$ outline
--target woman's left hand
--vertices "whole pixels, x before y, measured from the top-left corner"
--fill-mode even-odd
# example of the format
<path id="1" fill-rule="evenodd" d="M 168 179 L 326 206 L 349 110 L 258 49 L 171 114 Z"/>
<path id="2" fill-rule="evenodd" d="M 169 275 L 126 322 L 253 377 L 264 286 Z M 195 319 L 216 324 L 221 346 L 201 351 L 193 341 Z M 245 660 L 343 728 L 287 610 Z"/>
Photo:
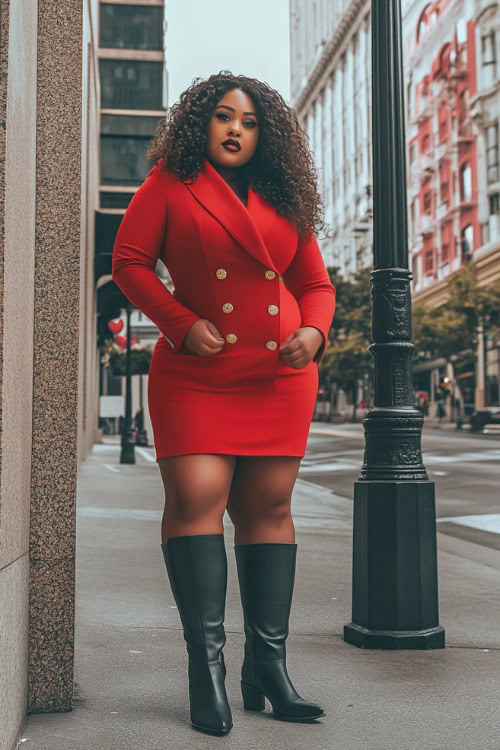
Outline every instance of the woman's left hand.
<path id="1" fill-rule="evenodd" d="M 280 347 L 279 353 L 285 365 L 297 369 L 301 369 L 307 365 L 313 358 L 323 342 L 324 338 L 323 334 L 316 328 L 311 326 L 306 326 L 298 329 L 290 334 L 283 342 Z"/>

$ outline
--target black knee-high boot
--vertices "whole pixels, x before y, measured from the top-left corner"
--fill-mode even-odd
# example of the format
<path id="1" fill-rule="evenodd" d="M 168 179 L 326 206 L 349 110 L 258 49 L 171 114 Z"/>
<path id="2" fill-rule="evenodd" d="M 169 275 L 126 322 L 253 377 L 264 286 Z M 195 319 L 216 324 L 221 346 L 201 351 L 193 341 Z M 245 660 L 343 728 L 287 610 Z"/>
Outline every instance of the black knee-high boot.
<path id="1" fill-rule="evenodd" d="M 203 534 L 199 535 L 172 537 L 166 543 L 161 545 L 171 587 L 182 623 L 189 658 L 188 671 L 191 724 L 196 728 L 212 734 L 227 734 L 233 726 L 231 710 L 228 701 L 224 682 L 226 672 L 222 650 L 226 641 L 224 621 L 227 581 L 227 558 L 223 534 Z"/>
<path id="2" fill-rule="evenodd" d="M 286 658 L 286 640 L 289 628 L 289 621 L 295 576 L 297 545 L 284 543 L 263 543 L 234 546 L 235 552 L 244 618 L 246 640 L 241 685 L 244 706 L 246 710 L 263 710 L 265 706 L 264 695 L 271 701 L 274 716 L 279 719 L 291 721 L 301 721 L 315 719 L 326 714 L 319 705 L 303 700 L 295 689 L 287 673 Z"/>

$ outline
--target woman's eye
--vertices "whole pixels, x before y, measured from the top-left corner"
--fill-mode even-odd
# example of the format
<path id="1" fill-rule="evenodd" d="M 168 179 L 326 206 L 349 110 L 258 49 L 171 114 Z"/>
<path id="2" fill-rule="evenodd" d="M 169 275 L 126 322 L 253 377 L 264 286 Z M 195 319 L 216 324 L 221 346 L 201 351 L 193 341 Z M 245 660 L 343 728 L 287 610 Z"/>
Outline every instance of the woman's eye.
<path id="1" fill-rule="evenodd" d="M 219 119 L 229 120 L 230 119 L 228 115 L 224 113 L 217 113 L 215 116 Z M 252 128 L 257 126 L 257 122 L 255 121 L 243 121 L 246 126 L 250 125 L 251 127 Z"/>

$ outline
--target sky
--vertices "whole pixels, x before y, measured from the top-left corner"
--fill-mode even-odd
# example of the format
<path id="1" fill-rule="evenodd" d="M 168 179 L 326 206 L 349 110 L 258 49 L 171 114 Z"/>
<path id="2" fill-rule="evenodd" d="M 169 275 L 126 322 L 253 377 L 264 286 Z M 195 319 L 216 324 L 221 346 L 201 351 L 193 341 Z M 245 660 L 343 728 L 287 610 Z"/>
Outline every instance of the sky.
<path id="1" fill-rule="evenodd" d="M 238 3 L 233 0 L 165 0 L 165 12 L 167 24 L 165 52 L 168 75 L 168 106 L 177 101 L 181 92 L 189 86 L 196 77 L 205 78 L 224 69 L 228 69 L 234 74 L 243 74 L 266 82 L 280 93 L 288 103 L 290 94 L 289 0 L 251 0 L 245 3 Z"/>

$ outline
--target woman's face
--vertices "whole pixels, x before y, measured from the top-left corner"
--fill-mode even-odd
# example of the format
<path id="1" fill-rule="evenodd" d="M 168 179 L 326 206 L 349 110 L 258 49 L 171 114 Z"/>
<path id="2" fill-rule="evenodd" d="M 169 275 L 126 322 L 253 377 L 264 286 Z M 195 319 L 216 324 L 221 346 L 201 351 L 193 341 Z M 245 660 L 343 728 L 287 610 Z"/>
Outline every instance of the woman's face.
<path id="1" fill-rule="evenodd" d="M 250 97 L 240 89 L 236 88 L 227 92 L 218 102 L 214 109 L 209 123 L 208 136 L 207 157 L 210 162 L 221 167 L 240 167 L 251 159 L 255 151 L 259 136 L 259 128 L 256 109 Z M 222 144 L 229 139 L 234 140 L 241 148 L 232 150 Z"/>

